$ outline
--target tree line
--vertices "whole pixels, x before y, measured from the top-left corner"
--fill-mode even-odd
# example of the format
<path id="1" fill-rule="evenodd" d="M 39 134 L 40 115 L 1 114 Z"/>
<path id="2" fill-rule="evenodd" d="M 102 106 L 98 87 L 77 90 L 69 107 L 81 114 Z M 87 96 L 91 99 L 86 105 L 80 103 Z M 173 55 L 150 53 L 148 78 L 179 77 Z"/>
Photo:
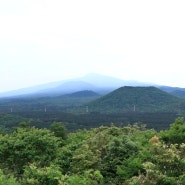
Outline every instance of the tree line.
<path id="1" fill-rule="evenodd" d="M 160 112 L 156 113 L 146 112 L 142 113 L 138 112 L 113 113 L 106 114 L 104 113 L 94 112 L 90 113 L 78 114 L 67 113 L 59 111 L 52 111 L 42 112 L 37 111 L 33 112 L 19 112 L 8 114 L 0 113 L 0 125 L 10 129 L 17 126 L 20 122 L 25 121 L 29 121 L 32 126 L 39 128 L 48 128 L 51 123 L 56 122 L 62 122 L 65 126 L 69 132 L 71 132 L 80 129 L 89 129 L 103 125 L 108 127 L 112 122 L 117 126 L 124 126 L 130 123 L 132 124 L 136 122 L 147 124 L 147 128 L 153 128 L 157 130 L 167 129 L 169 128 L 169 124 L 173 122 L 175 118 L 179 116 L 178 114 L 170 112 Z"/>

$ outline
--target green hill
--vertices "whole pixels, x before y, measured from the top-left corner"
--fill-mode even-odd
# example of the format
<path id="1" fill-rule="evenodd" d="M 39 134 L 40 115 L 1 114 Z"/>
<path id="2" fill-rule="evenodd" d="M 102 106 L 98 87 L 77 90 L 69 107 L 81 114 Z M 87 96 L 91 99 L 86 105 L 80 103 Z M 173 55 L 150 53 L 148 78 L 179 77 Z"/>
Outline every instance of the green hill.
<path id="1" fill-rule="evenodd" d="M 126 86 L 118 89 L 92 102 L 88 104 L 89 110 L 90 111 L 95 112 L 93 111 L 102 112 L 124 112 L 128 111 L 143 112 L 177 112 L 182 111 L 182 107 L 184 107 L 185 101 L 181 98 L 179 98 L 161 90 L 155 87 L 136 87 Z"/>

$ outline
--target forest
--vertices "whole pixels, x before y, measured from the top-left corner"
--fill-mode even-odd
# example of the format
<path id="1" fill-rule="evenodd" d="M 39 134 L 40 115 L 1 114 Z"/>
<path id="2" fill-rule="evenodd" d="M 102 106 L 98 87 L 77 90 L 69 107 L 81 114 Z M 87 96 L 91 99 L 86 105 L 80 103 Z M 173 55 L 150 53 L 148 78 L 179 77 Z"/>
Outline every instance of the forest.
<path id="1" fill-rule="evenodd" d="M 65 95 L 40 97 L 35 96 L 2 98 L 0 100 L 0 185 L 110 185 L 185 185 L 185 122 L 184 118 L 185 114 L 185 99 L 170 94 L 154 87 L 134 87 L 126 86 L 102 96 L 92 91 L 81 91 Z"/>
<path id="2" fill-rule="evenodd" d="M 103 96 L 101 96 L 92 91 L 86 90 L 58 96 L 54 96 L 38 97 L 39 96 L 18 97 L 0 98 L 0 125 L 7 129 L 11 129 L 23 121 L 28 121 L 33 126 L 40 128 L 47 128 L 53 122 L 62 122 L 69 132 L 81 129 L 89 129 L 103 125 L 108 127 L 112 122 L 117 126 L 121 126 L 137 122 L 147 124 L 147 128 L 153 128 L 157 130 L 165 129 L 169 129 L 169 124 L 173 122 L 176 117 L 185 117 L 185 99 L 170 94 L 155 87 L 136 87 L 126 86 L 117 89 Z"/>
<path id="3" fill-rule="evenodd" d="M 0 140 L 0 185 L 91 185 L 160 185 L 176 185 L 185 184 L 185 121 L 183 117 L 177 117 L 170 125 L 169 129 L 165 129 L 158 131 L 154 129 L 147 129 L 145 125 L 138 123 L 119 126 L 112 124 L 108 126 L 101 126 L 89 129 L 80 129 L 73 132 L 68 132 L 66 128 L 62 122 L 53 122 L 46 128 L 39 128 L 32 126 L 26 121 L 21 122 L 18 126 L 9 131 L 1 129 Z"/>
<path id="4" fill-rule="evenodd" d="M 115 126 L 125 126 L 128 124 L 141 123 L 146 125 L 148 129 L 153 128 L 156 130 L 169 129 L 169 124 L 173 122 L 176 117 L 183 116 L 173 112 L 146 112 L 142 113 L 138 112 L 113 113 L 108 113 L 110 114 L 96 112 L 80 114 L 76 114 L 63 112 L 59 111 L 46 111 L 48 112 L 40 111 L 34 111 L 32 112 L 24 111 L 22 112 L 0 113 L 0 129 L 6 129 L 11 130 L 19 124 L 19 123 L 24 121 L 29 122 L 30 125 L 39 128 L 48 128 L 52 122 L 62 122 L 65 127 L 67 128 L 68 132 L 72 132 L 81 129 L 89 129 L 101 126 L 110 126 L 111 123 L 114 123 Z"/>

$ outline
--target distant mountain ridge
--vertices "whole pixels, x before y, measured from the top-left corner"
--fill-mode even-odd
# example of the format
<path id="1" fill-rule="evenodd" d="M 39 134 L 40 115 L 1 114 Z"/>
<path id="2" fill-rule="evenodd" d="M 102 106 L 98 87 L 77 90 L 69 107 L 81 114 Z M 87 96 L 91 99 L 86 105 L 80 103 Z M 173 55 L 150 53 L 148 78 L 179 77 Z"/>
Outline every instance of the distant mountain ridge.
<path id="1" fill-rule="evenodd" d="M 155 84 L 143 82 L 141 82 L 133 80 L 124 80 L 113 77 L 97 74 L 92 73 L 79 78 L 77 78 L 48 83 L 31 87 L 7 92 L 3 93 L 0 93 L 0 97 L 24 96 L 37 96 L 41 97 L 48 96 L 57 96 L 65 94 L 72 93 L 79 91 L 90 90 L 103 95 L 109 93 L 114 90 L 121 87 L 126 86 L 135 86 L 133 87 L 142 86 L 154 86 L 159 88 L 165 91 L 180 97 L 184 97 L 185 99 L 185 88 L 172 87 L 166 86 L 162 86 Z"/>
<path id="2" fill-rule="evenodd" d="M 68 81 L 56 87 L 42 90 L 37 92 L 37 94 L 46 95 L 50 95 L 54 94 L 57 95 L 73 93 L 75 92 L 87 90 L 92 90 L 92 91 L 96 89 L 97 88 L 93 85 L 87 82 L 81 81 Z"/>

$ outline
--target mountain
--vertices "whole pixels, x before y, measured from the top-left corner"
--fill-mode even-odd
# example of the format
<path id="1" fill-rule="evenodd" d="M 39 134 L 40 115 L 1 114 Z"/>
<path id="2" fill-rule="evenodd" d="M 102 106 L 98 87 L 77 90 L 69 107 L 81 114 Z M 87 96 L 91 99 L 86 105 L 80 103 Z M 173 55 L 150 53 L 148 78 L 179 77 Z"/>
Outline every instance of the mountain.
<path id="1" fill-rule="evenodd" d="M 152 86 L 146 87 L 136 87 L 127 86 L 119 88 L 118 89 L 88 104 L 89 110 L 90 111 L 95 112 L 93 111 L 104 112 L 124 112 L 128 111 L 137 112 L 176 112 L 180 110 L 185 104 L 185 100 L 181 98 L 179 98 L 166 92 L 161 90 L 158 88 Z"/>
<path id="2" fill-rule="evenodd" d="M 153 86 L 158 87 L 158 88 L 176 96 L 185 98 L 185 88 L 172 87 L 166 86 L 160 86 L 156 84 L 149 83 L 136 81 L 134 80 L 124 80 L 113 77 L 98 74 L 92 73 L 93 74 L 89 74 L 82 77 L 71 79 L 53 82 L 48 83 L 35 86 L 27 88 L 20 89 L 8 92 L 2 93 L 0 93 L 0 97 L 24 96 L 33 96 L 40 97 L 53 96 L 57 96 L 72 93 L 79 91 L 90 90 L 102 95 L 104 95 L 124 86 L 132 86 L 136 87 L 141 86 L 147 87 L 148 86 Z"/>
<path id="3" fill-rule="evenodd" d="M 129 81 L 123 80 L 116 78 L 92 73 L 94 74 L 89 74 L 80 78 L 73 79 L 66 82 L 54 88 L 52 88 L 45 90 L 39 92 L 41 93 L 56 94 L 63 93 L 70 93 L 78 91 L 91 90 L 101 94 L 105 94 L 110 92 L 118 88 L 126 85 L 139 86 L 150 85 L 145 83 L 134 81 Z"/>
<path id="4" fill-rule="evenodd" d="M 77 78 L 65 80 L 47 83 L 27 88 L 20 89 L 12 91 L 1 93 L 0 92 L 0 97 L 22 96 L 28 96 L 26 95 L 37 96 L 47 96 L 60 95 L 68 93 L 72 93 L 77 91 L 90 90 L 94 91 L 101 94 L 105 94 L 110 92 L 118 88 L 126 85 L 135 86 L 143 86 L 152 85 L 143 82 L 124 80 L 108 76 L 92 73 L 79 78 Z"/>
<path id="5" fill-rule="evenodd" d="M 90 73 L 92 74 L 87 74 L 87 75 L 83 77 L 78 79 L 79 80 L 93 84 L 97 86 L 98 87 L 114 88 L 118 88 L 124 86 L 147 86 L 152 84 L 150 83 L 141 82 L 134 80 L 123 80 L 118 78 L 102 75 L 94 73 Z"/>
<path id="6" fill-rule="evenodd" d="M 65 94 L 72 93 L 80 91 L 91 90 L 96 90 L 96 87 L 93 85 L 87 82 L 81 81 L 68 81 L 56 87 L 52 88 L 45 89 L 36 93 L 39 95 L 39 94 L 43 96 L 44 95 L 61 95 Z"/>
<path id="7" fill-rule="evenodd" d="M 52 82 L 44 84 L 34 86 L 25 88 L 18 89 L 6 92 L 4 92 L 0 93 L 0 97 L 5 97 L 20 96 L 24 96 L 36 94 L 41 91 L 44 90 L 57 87 L 58 86 L 62 83 L 65 83 L 62 81 L 58 81 L 56 82 Z"/>

